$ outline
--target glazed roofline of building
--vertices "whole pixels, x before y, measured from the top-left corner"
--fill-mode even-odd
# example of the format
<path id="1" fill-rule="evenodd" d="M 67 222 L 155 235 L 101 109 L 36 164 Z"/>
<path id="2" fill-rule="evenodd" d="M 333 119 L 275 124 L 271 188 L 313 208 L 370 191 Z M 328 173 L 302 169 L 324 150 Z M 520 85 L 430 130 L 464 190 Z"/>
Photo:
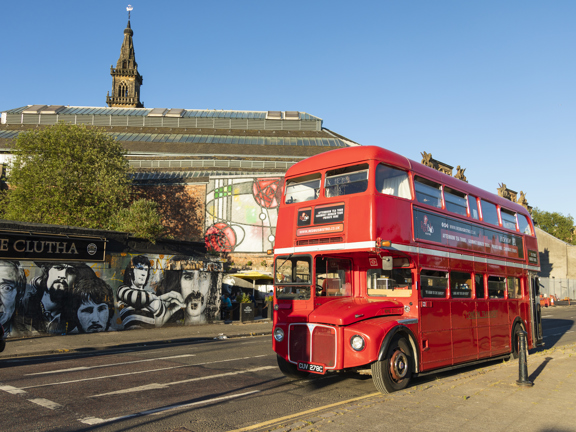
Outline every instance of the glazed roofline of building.
<path id="1" fill-rule="evenodd" d="M 321 118 L 309 114 L 305 112 L 295 111 L 262 111 L 240 110 L 211 110 L 163 108 L 135 108 L 113 107 L 94 107 L 51 105 L 29 105 L 21 107 L 2 111 L 2 122 L 5 123 L 7 116 L 16 114 L 35 115 L 83 115 L 106 116 L 158 117 L 177 118 L 204 118 L 227 119 L 248 119 L 271 120 L 300 121 L 317 121 L 322 122 Z"/>

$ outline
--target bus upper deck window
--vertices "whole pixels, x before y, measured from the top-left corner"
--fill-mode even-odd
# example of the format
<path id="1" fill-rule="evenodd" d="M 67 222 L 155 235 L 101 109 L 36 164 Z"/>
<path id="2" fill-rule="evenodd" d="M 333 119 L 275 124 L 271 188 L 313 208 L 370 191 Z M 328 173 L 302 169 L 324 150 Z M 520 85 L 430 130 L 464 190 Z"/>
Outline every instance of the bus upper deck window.
<path id="1" fill-rule="evenodd" d="M 289 204 L 313 200 L 318 198 L 319 194 L 321 177 L 320 173 L 314 174 L 288 180 L 286 184 L 285 199 L 285 203 Z"/>
<path id="2" fill-rule="evenodd" d="M 496 205 L 487 201 L 481 200 L 481 205 L 482 211 L 483 221 L 495 225 L 499 225 L 498 215 L 497 212 Z"/>
<path id="3" fill-rule="evenodd" d="M 455 190 L 446 187 L 444 191 L 444 196 L 446 205 L 446 209 L 451 212 L 464 216 L 467 216 L 467 202 L 465 194 Z"/>
<path id="4" fill-rule="evenodd" d="M 425 179 L 417 177 L 414 184 L 416 195 L 417 200 L 422 203 L 435 207 L 440 208 L 442 207 L 441 185 Z"/>
<path id="5" fill-rule="evenodd" d="M 469 195 L 468 196 L 468 204 L 470 211 L 470 216 L 475 219 L 479 221 L 479 214 L 478 209 L 477 198 L 473 196 Z"/>
<path id="6" fill-rule="evenodd" d="M 532 231 L 531 230 L 530 225 L 527 219 L 524 215 L 518 213 L 517 215 L 520 232 L 524 234 L 532 235 Z"/>
<path id="7" fill-rule="evenodd" d="M 368 164 L 360 164 L 329 171 L 326 173 L 325 186 L 325 193 L 326 197 L 332 197 L 352 194 L 364 192 L 367 190 L 368 182 Z"/>
<path id="8" fill-rule="evenodd" d="M 376 170 L 376 190 L 381 193 L 404 198 L 411 199 L 411 195 L 408 174 L 405 172 L 379 163 Z"/>
<path id="9" fill-rule="evenodd" d="M 512 230 L 516 230 L 516 217 L 514 212 L 501 208 L 501 215 L 502 221 L 504 228 L 505 228 Z"/>

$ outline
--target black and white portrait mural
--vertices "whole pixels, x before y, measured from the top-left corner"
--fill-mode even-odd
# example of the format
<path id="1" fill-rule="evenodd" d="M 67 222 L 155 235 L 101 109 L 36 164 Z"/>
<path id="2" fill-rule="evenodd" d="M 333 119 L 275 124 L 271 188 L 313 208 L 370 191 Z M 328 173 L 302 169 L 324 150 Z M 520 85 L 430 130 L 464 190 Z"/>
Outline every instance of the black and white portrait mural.
<path id="1" fill-rule="evenodd" d="M 47 333 L 58 334 L 87 333 L 144 328 L 160 327 L 168 323 L 191 325 L 211 322 L 219 318 L 222 271 L 222 263 L 197 261 L 185 256 L 149 255 L 139 254 L 121 254 L 108 257 L 107 262 L 90 263 L 78 262 L 41 262 L 0 260 L 0 323 L 4 328 L 8 337 Z"/>

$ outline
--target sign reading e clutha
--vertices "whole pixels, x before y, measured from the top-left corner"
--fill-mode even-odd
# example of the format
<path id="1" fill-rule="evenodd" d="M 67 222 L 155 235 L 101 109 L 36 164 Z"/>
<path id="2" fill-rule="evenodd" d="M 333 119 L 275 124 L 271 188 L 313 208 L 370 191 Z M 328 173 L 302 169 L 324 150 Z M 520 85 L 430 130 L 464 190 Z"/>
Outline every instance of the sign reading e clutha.
<path id="1" fill-rule="evenodd" d="M 101 238 L 79 237 L 74 237 L 51 235 L 41 235 L 7 232 L 0 232 L 0 259 L 33 260 L 55 260 L 78 261 L 87 261 L 91 262 L 104 261 L 105 257 L 105 248 L 106 240 Z"/>

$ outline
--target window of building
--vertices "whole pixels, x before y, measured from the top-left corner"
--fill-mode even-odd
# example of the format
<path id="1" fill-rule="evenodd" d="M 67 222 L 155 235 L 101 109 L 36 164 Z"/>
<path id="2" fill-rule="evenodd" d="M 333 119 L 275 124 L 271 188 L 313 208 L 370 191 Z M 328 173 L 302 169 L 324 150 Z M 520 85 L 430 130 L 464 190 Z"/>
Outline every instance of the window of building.
<path id="1" fill-rule="evenodd" d="M 381 193 L 404 198 L 411 199 L 410 187 L 408 174 L 406 172 L 381 164 L 379 164 L 376 169 L 376 190 Z"/>
<path id="2" fill-rule="evenodd" d="M 517 215 L 520 233 L 521 232 L 524 234 L 533 235 L 532 232 L 531 227 L 527 219 L 524 215 L 518 213 Z"/>
<path id="3" fill-rule="evenodd" d="M 472 298 L 472 279 L 470 273 L 458 272 L 450 272 L 450 283 L 451 297 L 456 299 L 461 298 Z"/>
<path id="4" fill-rule="evenodd" d="M 341 259 L 322 257 L 316 257 L 316 297 L 331 297 L 352 296 L 352 284 L 351 261 L 346 259 Z"/>
<path id="5" fill-rule="evenodd" d="M 488 296 L 490 299 L 505 298 L 506 282 L 504 277 L 492 276 L 488 276 Z"/>
<path id="6" fill-rule="evenodd" d="M 501 209 L 501 215 L 503 227 L 512 230 L 516 230 L 516 217 L 515 213 L 506 209 L 502 208 Z"/>
<path id="7" fill-rule="evenodd" d="M 448 273 L 439 271 L 422 270 L 420 275 L 421 285 L 422 297 L 427 298 L 445 298 L 448 287 Z"/>
<path id="8" fill-rule="evenodd" d="M 445 187 L 444 191 L 444 195 L 446 210 L 463 216 L 467 216 L 467 202 L 465 194 L 455 190 Z"/>
<path id="9" fill-rule="evenodd" d="M 332 197 L 352 194 L 364 192 L 367 190 L 368 182 L 368 164 L 361 164 L 359 165 L 351 166 L 329 171 L 326 174 L 325 185 L 325 193 L 326 197 Z"/>
<path id="10" fill-rule="evenodd" d="M 482 211 L 483 221 L 495 225 L 499 225 L 499 223 L 496 205 L 487 201 L 481 200 L 481 205 Z"/>
<path id="11" fill-rule="evenodd" d="M 476 299 L 484 299 L 486 290 L 485 289 L 485 280 L 483 275 L 479 274 L 475 274 L 475 291 Z"/>
<path id="12" fill-rule="evenodd" d="M 442 201 L 441 192 L 442 188 L 441 185 L 420 177 L 416 177 L 414 185 L 416 194 L 416 198 L 418 202 L 432 206 L 438 208 L 442 208 Z"/>
<path id="13" fill-rule="evenodd" d="M 288 180 L 286 183 L 285 202 L 288 204 L 302 202 L 316 199 L 319 195 L 321 175 L 319 173 Z"/>
<path id="14" fill-rule="evenodd" d="M 393 270 L 371 269 L 367 270 L 367 287 L 369 296 L 392 297 L 409 297 L 412 293 L 412 275 L 410 269 L 406 268 L 394 268 Z"/>

